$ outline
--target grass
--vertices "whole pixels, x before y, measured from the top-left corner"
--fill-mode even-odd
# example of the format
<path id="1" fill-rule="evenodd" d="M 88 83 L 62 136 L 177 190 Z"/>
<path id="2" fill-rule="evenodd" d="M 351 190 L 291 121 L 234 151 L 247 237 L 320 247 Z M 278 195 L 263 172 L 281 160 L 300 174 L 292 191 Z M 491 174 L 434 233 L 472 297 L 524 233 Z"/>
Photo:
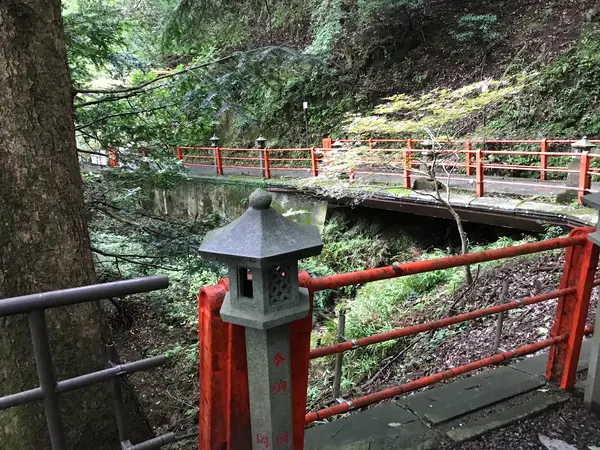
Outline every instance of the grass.
<path id="1" fill-rule="evenodd" d="M 368 283 L 358 289 L 353 299 L 347 299 L 338 305 L 338 311 L 344 310 L 346 314 L 346 339 L 355 339 L 411 325 L 441 318 L 447 311 L 448 303 L 465 283 L 463 267 L 458 267 L 444 270 L 429 272 Z M 359 349 L 346 353 L 343 368 L 343 389 L 348 392 L 361 382 L 371 376 L 384 360 L 400 351 L 408 344 L 410 337 L 386 342 Z M 331 380 L 334 357 L 327 357 L 313 361 L 312 370 L 320 374 L 319 379 L 313 379 L 315 389 L 321 391 L 331 389 Z M 491 244 L 471 247 L 471 252 L 476 252 L 523 244 L 534 241 L 532 237 L 515 240 L 503 237 Z M 313 335 L 313 346 L 318 340 L 322 346 L 333 343 L 337 333 L 337 320 L 329 320 L 318 335 Z M 456 333 L 457 329 L 442 329 L 433 334 L 429 347 L 433 350 L 450 334 Z M 546 226 L 543 240 L 559 236 L 564 233 L 560 227 Z M 506 259 L 479 264 L 479 271 L 486 270 L 505 264 Z M 421 259 L 432 259 L 448 255 L 444 251 L 434 250 L 423 255 Z M 538 255 L 524 255 L 521 259 L 534 258 Z"/>

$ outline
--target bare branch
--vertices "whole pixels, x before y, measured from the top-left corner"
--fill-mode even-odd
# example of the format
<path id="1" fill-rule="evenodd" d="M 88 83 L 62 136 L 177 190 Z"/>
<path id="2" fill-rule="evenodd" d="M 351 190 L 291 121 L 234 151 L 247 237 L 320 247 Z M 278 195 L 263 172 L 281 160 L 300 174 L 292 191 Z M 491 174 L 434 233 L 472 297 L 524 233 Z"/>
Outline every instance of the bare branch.
<path id="1" fill-rule="evenodd" d="M 184 74 L 197 69 L 220 63 L 233 58 L 239 55 L 239 53 L 233 53 L 233 54 L 207 62 L 201 63 L 181 70 L 176 72 L 165 74 L 136 86 L 119 89 L 110 90 L 98 89 L 87 89 L 75 88 L 74 91 L 78 94 L 111 94 L 128 93 L 142 89 L 145 87 L 157 82 Z M 251 50 L 256 52 L 257 49 Z"/>
<path id="2" fill-rule="evenodd" d="M 168 105 L 164 105 L 146 110 L 138 110 L 120 113 L 111 114 L 106 116 L 101 117 L 85 124 L 76 127 L 74 131 L 80 131 L 81 129 L 89 127 L 95 124 L 112 118 L 130 115 L 142 114 L 143 113 L 148 113 L 163 109 L 173 105 L 172 103 Z"/>
<path id="3" fill-rule="evenodd" d="M 94 151 L 90 151 L 77 148 L 79 149 L 76 150 L 80 153 L 95 155 L 106 157 L 107 155 L 103 153 Z"/>
<path id="4" fill-rule="evenodd" d="M 86 102 L 74 104 L 74 108 L 79 108 L 94 105 L 100 104 L 113 101 L 117 101 L 129 98 L 138 95 L 144 94 L 163 87 L 161 84 L 160 86 L 156 86 L 146 89 L 144 89 L 130 93 L 126 95 L 118 96 L 109 96 L 101 98 L 97 100 Z"/>
<path id="5" fill-rule="evenodd" d="M 102 256 L 113 257 L 129 263 L 147 267 L 156 268 L 161 270 L 176 271 L 181 271 L 183 270 L 171 267 L 163 266 L 151 263 L 133 260 L 130 257 L 103 251 L 93 247 L 90 249 L 95 253 L 102 255 Z"/>

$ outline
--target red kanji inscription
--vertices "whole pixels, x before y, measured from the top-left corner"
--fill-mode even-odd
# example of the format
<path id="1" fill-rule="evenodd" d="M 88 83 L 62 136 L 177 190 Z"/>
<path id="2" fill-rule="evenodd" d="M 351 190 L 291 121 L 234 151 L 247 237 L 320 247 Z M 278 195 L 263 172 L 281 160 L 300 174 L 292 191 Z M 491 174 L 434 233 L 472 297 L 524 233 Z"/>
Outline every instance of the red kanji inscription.
<path id="1" fill-rule="evenodd" d="M 288 432 L 285 432 L 283 433 L 277 437 L 276 441 L 276 445 L 277 447 L 290 444 L 289 443 L 289 437 Z"/>
<path id="2" fill-rule="evenodd" d="M 281 365 L 282 364 L 287 361 L 286 359 L 282 353 L 278 352 L 274 357 L 274 364 L 276 367 L 280 367 Z"/>
<path id="3" fill-rule="evenodd" d="M 257 434 L 257 438 L 256 442 L 257 444 L 261 444 L 265 447 L 263 448 L 269 448 L 269 440 L 268 436 L 260 434 Z"/>
<path id="4" fill-rule="evenodd" d="M 278 382 L 277 382 L 273 385 L 272 392 L 272 394 L 275 394 L 281 391 L 286 391 L 287 389 L 287 385 L 286 381 L 282 380 Z"/>

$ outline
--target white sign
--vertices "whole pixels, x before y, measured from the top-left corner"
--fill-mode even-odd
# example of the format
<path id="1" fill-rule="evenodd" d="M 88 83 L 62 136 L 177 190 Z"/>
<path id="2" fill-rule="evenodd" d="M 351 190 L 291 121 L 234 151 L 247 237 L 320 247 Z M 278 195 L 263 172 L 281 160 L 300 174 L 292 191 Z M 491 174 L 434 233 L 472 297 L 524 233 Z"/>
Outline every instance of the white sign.
<path id="1" fill-rule="evenodd" d="M 303 102 L 303 109 L 306 110 L 308 109 L 308 102 Z"/>

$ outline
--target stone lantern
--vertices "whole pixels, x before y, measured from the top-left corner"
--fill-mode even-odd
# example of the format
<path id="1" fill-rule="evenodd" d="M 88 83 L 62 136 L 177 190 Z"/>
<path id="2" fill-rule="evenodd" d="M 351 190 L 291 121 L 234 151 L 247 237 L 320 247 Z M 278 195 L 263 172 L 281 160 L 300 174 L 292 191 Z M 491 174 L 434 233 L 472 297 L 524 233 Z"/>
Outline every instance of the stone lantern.
<path id="1" fill-rule="evenodd" d="M 345 146 L 345 144 L 339 140 L 337 140 L 332 144 L 332 148 L 337 149 L 335 150 L 340 150 L 344 148 Z"/>
<path id="2" fill-rule="evenodd" d="M 267 178 L 266 167 L 265 159 L 267 158 L 265 150 L 266 146 L 266 139 L 261 135 L 259 135 L 259 137 L 255 139 L 255 147 L 261 151 L 259 154 L 260 161 L 260 165 L 261 173 L 264 178 Z"/>
<path id="3" fill-rule="evenodd" d="M 421 143 L 421 147 L 426 150 L 423 154 L 421 169 L 422 172 L 429 173 L 428 167 L 431 162 L 432 164 L 433 158 L 433 152 L 434 142 L 428 139 L 426 139 Z M 427 180 L 432 180 L 428 175 Z"/>
<path id="4" fill-rule="evenodd" d="M 289 323 L 307 317 L 310 309 L 308 291 L 299 287 L 298 274 L 298 260 L 320 254 L 323 244 L 317 227 L 302 225 L 287 219 L 271 208 L 272 195 L 262 190 L 257 190 L 250 197 L 248 210 L 238 219 L 226 226 L 208 233 L 200 248 L 200 253 L 204 258 L 224 263 L 228 266 L 230 291 L 226 296 L 220 312 L 223 321 L 245 327 L 252 437 L 252 449 L 279 448 L 293 448 L 292 423 L 292 390 L 290 372 L 290 356 Z"/>
<path id="5" fill-rule="evenodd" d="M 588 140 L 586 136 L 583 137 L 583 138 L 571 144 L 571 147 L 576 149 L 578 152 L 587 151 L 592 151 L 590 150 L 594 148 L 597 146 Z"/>
<path id="6" fill-rule="evenodd" d="M 211 146 L 211 147 L 216 148 L 218 146 L 218 142 L 221 140 L 215 135 L 217 134 L 212 134 L 214 135 L 210 138 Z"/>
<path id="7" fill-rule="evenodd" d="M 256 148 L 261 149 L 265 149 L 266 147 L 266 140 L 261 134 L 259 137 L 255 139 L 255 142 Z"/>

